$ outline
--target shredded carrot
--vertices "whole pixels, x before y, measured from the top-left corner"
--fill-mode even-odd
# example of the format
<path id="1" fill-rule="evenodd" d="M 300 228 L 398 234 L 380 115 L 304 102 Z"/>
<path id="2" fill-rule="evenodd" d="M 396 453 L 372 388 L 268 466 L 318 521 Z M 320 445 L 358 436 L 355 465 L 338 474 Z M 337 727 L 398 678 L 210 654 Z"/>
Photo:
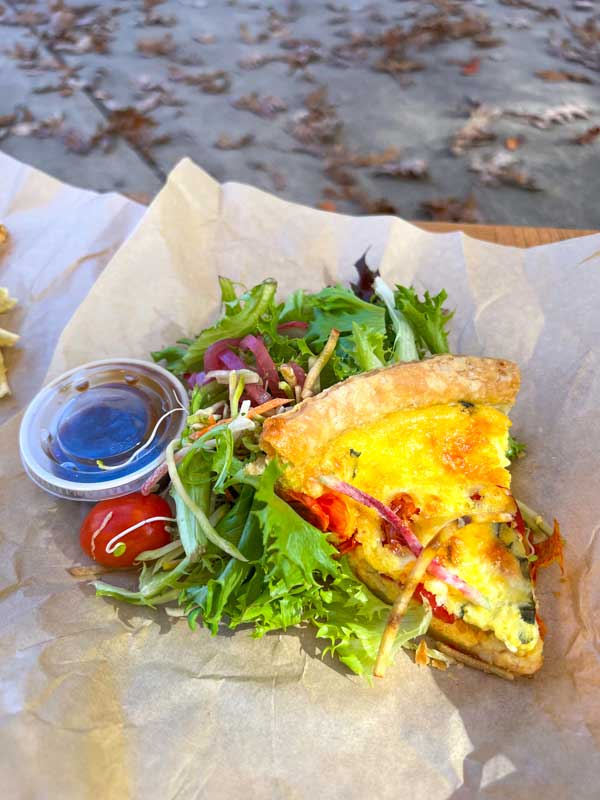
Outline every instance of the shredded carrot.
<path id="1" fill-rule="evenodd" d="M 548 566 L 554 562 L 558 562 L 562 574 L 564 574 L 564 560 L 560 527 L 556 519 L 554 521 L 553 532 L 550 537 L 540 542 L 533 545 L 537 560 L 533 562 L 531 569 L 532 579 L 535 581 L 538 569 Z"/>
<path id="2" fill-rule="evenodd" d="M 246 416 L 250 419 L 254 418 L 255 416 L 264 414 L 269 411 L 294 401 L 290 398 L 274 398 L 266 402 L 249 410 Z"/>
<path id="3" fill-rule="evenodd" d="M 415 663 L 419 666 L 428 666 L 429 660 L 427 650 L 427 644 L 423 638 L 419 643 L 416 650 L 415 655 Z"/>
<path id="4" fill-rule="evenodd" d="M 271 410 L 282 406 L 293 401 L 288 398 L 274 398 L 256 407 L 250 408 L 246 416 L 249 420 L 259 415 L 264 414 Z M 234 418 L 226 418 L 212 423 L 197 431 L 193 432 L 190 436 L 190 440 L 196 440 L 216 426 L 232 422 Z"/>
<path id="5" fill-rule="evenodd" d="M 213 421 L 204 427 L 198 430 L 193 432 L 190 436 L 190 440 L 195 440 L 199 438 L 216 426 L 220 424 L 231 422 L 231 418 L 217 421 Z M 210 418 L 214 420 L 213 416 Z"/>

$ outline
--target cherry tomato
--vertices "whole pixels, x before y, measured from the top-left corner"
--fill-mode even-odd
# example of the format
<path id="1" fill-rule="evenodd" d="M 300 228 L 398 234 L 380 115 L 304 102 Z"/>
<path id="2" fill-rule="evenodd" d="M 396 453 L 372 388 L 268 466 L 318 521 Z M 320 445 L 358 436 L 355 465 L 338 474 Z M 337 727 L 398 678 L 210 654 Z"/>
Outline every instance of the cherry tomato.
<path id="1" fill-rule="evenodd" d="M 167 521 L 150 522 L 128 533 L 111 544 L 111 540 L 117 535 L 140 522 L 156 517 L 173 518 L 173 513 L 168 503 L 157 495 L 152 494 L 145 496 L 140 493 L 134 493 L 124 496 L 102 501 L 95 505 L 83 521 L 80 531 L 80 545 L 87 555 L 102 565 L 113 567 L 127 567 L 132 565 L 138 555 L 144 551 L 162 547 L 171 541 L 171 536 L 166 529 Z"/>
<path id="2" fill-rule="evenodd" d="M 433 615 L 442 621 L 448 623 L 453 623 L 456 621 L 456 617 L 443 606 L 438 604 L 436 596 L 424 588 L 423 584 L 419 584 L 416 589 L 414 595 L 415 599 L 419 599 L 426 598 L 431 607 Z"/>

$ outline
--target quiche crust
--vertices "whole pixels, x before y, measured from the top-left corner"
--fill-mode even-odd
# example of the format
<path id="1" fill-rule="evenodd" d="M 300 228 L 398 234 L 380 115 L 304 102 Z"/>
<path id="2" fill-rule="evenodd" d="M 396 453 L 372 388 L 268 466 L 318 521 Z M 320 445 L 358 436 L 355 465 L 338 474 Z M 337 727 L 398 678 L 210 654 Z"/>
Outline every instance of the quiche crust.
<path id="1" fill-rule="evenodd" d="M 496 406 L 506 413 L 513 404 L 520 385 L 519 369 L 515 363 L 506 360 L 468 356 L 443 355 L 417 362 L 400 363 L 355 376 L 335 385 L 286 412 L 267 419 L 264 424 L 261 442 L 262 449 L 270 456 L 276 455 L 292 464 L 309 459 L 323 449 L 325 445 L 349 428 L 357 428 L 395 411 L 463 401 L 470 403 Z"/>

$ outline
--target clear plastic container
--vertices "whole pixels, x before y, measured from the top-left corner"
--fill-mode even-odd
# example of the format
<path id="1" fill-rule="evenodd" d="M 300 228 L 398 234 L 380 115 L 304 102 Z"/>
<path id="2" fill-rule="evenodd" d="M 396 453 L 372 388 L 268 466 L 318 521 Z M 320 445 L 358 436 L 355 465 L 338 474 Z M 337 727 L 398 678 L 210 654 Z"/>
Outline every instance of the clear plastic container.
<path id="1" fill-rule="evenodd" d="M 126 358 L 96 361 L 83 365 L 64 374 L 42 389 L 27 408 L 20 427 L 20 449 L 22 462 L 28 475 L 38 486 L 55 495 L 75 500 L 96 501 L 137 491 L 162 461 L 168 443 L 181 434 L 185 425 L 188 407 L 188 393 L 183 384 L 166 370 L 150 362 Z"/>

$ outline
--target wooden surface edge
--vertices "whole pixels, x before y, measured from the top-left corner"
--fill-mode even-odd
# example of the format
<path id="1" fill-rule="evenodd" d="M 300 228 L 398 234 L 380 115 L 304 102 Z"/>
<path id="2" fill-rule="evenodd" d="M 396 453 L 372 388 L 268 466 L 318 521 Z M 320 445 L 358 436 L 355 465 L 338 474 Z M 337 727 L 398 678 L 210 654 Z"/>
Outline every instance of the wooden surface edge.
<path id="1" fill-rule="evenodd" d="M 499 244 L 526 248 L 558 242 L 564 240 L 598 233 L 599 231 L 552 228 L 542 228 L 519 226 L 501 226 L 459 223 L 415 221 L 412 223 L 422 229 L 430 232 L 439 233 L 462 231 L 471 237 Z"/>

